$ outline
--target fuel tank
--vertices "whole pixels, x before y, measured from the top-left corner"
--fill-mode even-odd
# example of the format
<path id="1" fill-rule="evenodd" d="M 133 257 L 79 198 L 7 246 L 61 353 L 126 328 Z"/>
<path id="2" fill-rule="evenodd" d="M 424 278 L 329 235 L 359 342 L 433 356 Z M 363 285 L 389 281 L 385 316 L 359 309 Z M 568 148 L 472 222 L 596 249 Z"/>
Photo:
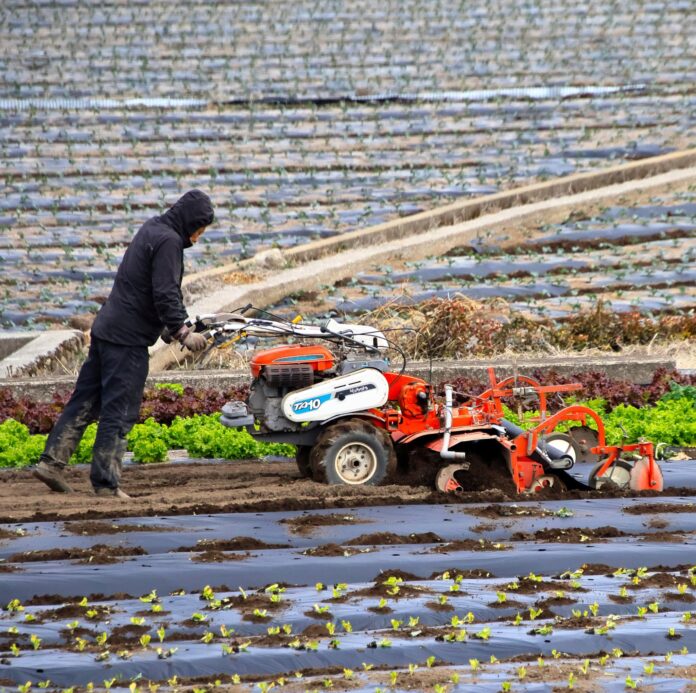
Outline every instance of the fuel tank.
<path id="1" fill-rule="evenodd" d="M 275 365 L 310 365 L 315 372 L 320 372 L 332 368 L 335 364 L 335 357 L 324 345 L 283 345 L 256 353 L 251 360 L 250 365 L 253 377 L 258 378 L 264 366 Z"/>

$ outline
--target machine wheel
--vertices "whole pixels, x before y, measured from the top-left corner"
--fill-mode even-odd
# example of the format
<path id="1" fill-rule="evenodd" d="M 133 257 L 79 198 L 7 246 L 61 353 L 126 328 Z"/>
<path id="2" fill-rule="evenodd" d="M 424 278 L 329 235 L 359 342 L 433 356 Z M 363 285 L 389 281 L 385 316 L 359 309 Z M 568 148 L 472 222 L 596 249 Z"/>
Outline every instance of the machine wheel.
<path id="1" fill-rule="evenodd" d="M 338 423 L 326 429 L 319 437 L 310 454 L 310 464 L 314 480 L 331 484 L 360 485 L 378 485 L 394 473 L 397 460 L 395 450 L 387 433 L 362 420 L 354 419 L 349 421 Z"/>
<path id="2" fill-rule="evenodd" d="M 589 480 L 589 486 L 595 489 L 599 489 L 606 485 L 612 485 L 621 489 L 628 488 L 631 481 L 631 473 L 633 466 L 628 462 L 619 458 L 600 478 L 597 474 L 604 463 L 603 460 L 596 464 L 590 473 Z"/>
<path id="3" fill-rule="evenodd" d="M 643 457 L 633 465 L 631 474 L 630 489 L 636 491 L 650 490 L 660 492 L 664 491 L 664 484 L 662 472 L 658 464 L 654 462 L 654 474 L 652 484 L 649 479 L 649 460 L 645 457 Z"/>
<path id="4" fill-rule="evenodd" d="M 565 484 L 555 475 L 548 474 L 546 475 L 542 475 L 536 478 L 526 492 L 527 494 L 532 495 L 539 493 L 552 488 L 563 490 L 565 490 Z"/>
<path id="5" fill-rule="evenodd" d="M 312 478 L 312 471 L 310 463 L 310 455 L 312 448 L 309 446 L 297 446 L 296 461 L 301 477 L 306 478 Z"/>
<path id="6" fill-rule="evenodd" d="M 599 444 L 599 440 L 597 431 L 587 426 L 579 426 L 569 429 L 568 434 L 575 442 L 578 448 L 577 463 L 588 463 L 595 464 L 600 461 L 600 456 L 592 453 L 591 449 Z"/>
<path id="7" fill-rule="evenodd" d="M 547 446 L 565 457 L 570 457 L 574 463 L 578 461 L 581 453 L 579 447 L 574 439 L 569 435 L 561 432 L 548 435 L 545 439 L 545 443 Z M 543 451 L 543 444 L 539 444 Z"/>

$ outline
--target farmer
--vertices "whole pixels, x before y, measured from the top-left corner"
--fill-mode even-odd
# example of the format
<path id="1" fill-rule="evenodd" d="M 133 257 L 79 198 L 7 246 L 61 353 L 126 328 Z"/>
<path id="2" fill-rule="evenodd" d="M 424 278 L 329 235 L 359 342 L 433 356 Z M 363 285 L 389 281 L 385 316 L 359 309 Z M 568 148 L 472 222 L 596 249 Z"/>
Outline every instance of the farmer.
<path id="1" fill-rule="evenodd" d="M 119 266 L 111 293 L 94 320 L 88 356 L 79 373 L 74 392 L 48 438 L 43 452 L 32 473 L 54 492 L 71 493 L 71 488 L 64 477 L 64 470 L 89 423 L 99 420 L 92 456 L 90 479 L 96 494 L 126 500 L 130 498 L 119 486 L 127 435 L 138 418 L 149 362 L 148 347 L 154 344 L 160 334 L 168 341 L 176 340 L 195 353 L 206 347 L 206 337 L 190 330 L 184 323 L 188 315 L 182 300 L 183 250 L 197 242 L 215 215 L 209 196 L 198 190 L 191 190 L 185 194 L 167 211 L 146 221 L 133 238 Z"/>

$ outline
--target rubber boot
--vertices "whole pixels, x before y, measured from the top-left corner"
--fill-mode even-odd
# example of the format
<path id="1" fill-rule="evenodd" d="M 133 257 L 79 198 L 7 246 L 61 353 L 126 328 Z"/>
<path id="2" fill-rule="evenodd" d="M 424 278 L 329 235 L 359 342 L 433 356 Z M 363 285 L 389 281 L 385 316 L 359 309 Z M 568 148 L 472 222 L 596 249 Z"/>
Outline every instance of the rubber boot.
<path id="1" fill-rule="evenodd" d="M 71 493 L 74 491 L 67 482 L 60 468 L 41 461 L 33 468 L 33 475 L 47 485 L 52 491 L 62 493 Z"/>

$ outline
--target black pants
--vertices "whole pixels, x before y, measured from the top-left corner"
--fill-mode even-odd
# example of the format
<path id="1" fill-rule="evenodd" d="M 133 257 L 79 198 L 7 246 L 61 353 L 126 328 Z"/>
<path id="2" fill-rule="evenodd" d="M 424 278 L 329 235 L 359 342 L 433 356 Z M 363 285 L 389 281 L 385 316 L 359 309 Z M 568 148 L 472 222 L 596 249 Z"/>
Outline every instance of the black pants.
<path id="1" fill-rule="evenodd" d="M 137 421 L 149 364 L 148 347 L 119 345 L 92 337 L 88 357 L 80 371 L 74 392 L 48 437 L 41 461 L 64 469 L 75 450 L 86 428 L 90 423 L 99 420 L 92 458 L 90 479 L 95 490 L 104 487 L 114 489 L 118 487 L 122 468 L 122 459 L 127 447 L 126 436 Z"/>

